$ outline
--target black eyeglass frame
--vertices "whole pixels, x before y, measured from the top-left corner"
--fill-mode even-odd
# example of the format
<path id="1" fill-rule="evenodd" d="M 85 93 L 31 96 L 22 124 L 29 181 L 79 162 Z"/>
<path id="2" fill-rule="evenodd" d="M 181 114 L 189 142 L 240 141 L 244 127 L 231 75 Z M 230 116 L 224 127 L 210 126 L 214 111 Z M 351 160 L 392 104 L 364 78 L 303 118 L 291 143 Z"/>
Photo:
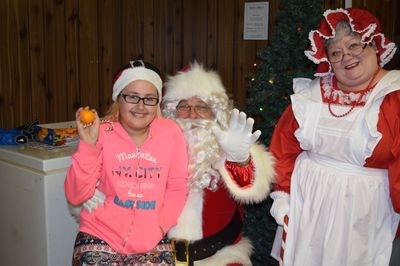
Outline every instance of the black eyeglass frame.
<path id="1" fill-rule="evenodd" d="M 125 102 L 132 104 L 137 104 L 141 101 L 142 101 L 144 105 L 151 106 L 156 106 L 159 102 L 160 101 L 159 98 L 153 97 L 141 97 L 136 95 L 126 94 L 125 94 L 121 92 L 119 95 L 120 96 L 125 100 Z M 127 98 L 128 97 L 133 97 L 137 99 L 137 101 L 136 102 L 132 101 L 128 101 Z M 152 102 L 149 104 L 150 103 L 145 101 L 150 101 L 155 101 L 154 104 Z"/>

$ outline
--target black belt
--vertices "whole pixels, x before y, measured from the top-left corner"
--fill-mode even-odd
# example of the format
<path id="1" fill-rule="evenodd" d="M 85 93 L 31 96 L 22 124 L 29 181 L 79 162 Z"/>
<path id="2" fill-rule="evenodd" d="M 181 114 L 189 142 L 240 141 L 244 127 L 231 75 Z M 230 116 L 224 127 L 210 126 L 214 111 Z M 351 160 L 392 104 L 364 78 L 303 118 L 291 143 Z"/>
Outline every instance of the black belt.
<path id="1" fill-rule="evenodd" d="M 175 253 L 175 261 L 183 263 L 187 263 L 187 265 L 193 266 L 193 261 L 201 260 L 209 257 L 215 254 L 219 250 L 226 246 L 233 244 L 236 239 L 240 235 L 243 223 L 238 209 L 237 208 L 230 222 L 223 229 L 216 233 L 212 235 L 202 239 L 194 241 L 189 243 L 189 241 L 184 239 L 172 239 L 172 242 Z"/>

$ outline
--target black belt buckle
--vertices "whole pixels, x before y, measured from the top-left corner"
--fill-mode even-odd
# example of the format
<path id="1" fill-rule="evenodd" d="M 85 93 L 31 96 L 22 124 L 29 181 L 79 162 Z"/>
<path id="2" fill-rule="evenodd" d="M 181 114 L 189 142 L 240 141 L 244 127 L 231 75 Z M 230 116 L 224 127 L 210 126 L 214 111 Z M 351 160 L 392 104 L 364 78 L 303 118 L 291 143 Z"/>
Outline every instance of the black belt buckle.
<path id="1" fill-rule="evenodd" d="M 180 263 L 185 263 L 185 265 L 189 265 L 189 241 L 185 239 L 172 239 L 172 241 L 171 241 L 174 251 L 174 256 L 175 264 Z"/>

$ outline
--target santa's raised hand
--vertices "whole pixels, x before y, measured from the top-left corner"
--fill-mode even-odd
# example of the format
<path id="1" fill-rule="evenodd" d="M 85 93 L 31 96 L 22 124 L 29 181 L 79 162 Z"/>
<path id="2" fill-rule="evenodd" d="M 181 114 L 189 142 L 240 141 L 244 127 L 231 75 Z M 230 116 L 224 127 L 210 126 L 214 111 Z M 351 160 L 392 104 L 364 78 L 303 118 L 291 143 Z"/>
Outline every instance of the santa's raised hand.
<path id="1" fill-rule="evenodd" d="M 228 130 L 223 130 L 217 126 L 212 127 L 212 130 L 216 137 L 222 149 L 226 155 L 228 161 L 234 162 L 238 162 L 242 163 L 247 161 L 249 157 L 250 152 L 250 148 L 259 138 L 261 134 L 260 130 L 253 132 L 254 119 L 250 118 L 247 118 L 247 116 L 244 112 L 240 112 L 236 108 L 232 112 L 230 120 Z"/>

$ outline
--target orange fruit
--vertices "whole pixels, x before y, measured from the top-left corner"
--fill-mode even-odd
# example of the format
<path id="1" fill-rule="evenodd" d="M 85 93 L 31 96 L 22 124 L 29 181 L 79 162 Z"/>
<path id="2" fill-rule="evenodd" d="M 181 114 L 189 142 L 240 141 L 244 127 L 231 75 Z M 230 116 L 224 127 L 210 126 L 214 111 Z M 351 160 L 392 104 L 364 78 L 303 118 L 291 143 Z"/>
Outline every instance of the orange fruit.
<path id="1" fill-rule="evenodd" d="M 86 109 L 84 109 L 80 111 L 80 120 L 82 123 L 89 124 L 93 123 L 95 119 L 95 113 L 93 111 Z"/>

